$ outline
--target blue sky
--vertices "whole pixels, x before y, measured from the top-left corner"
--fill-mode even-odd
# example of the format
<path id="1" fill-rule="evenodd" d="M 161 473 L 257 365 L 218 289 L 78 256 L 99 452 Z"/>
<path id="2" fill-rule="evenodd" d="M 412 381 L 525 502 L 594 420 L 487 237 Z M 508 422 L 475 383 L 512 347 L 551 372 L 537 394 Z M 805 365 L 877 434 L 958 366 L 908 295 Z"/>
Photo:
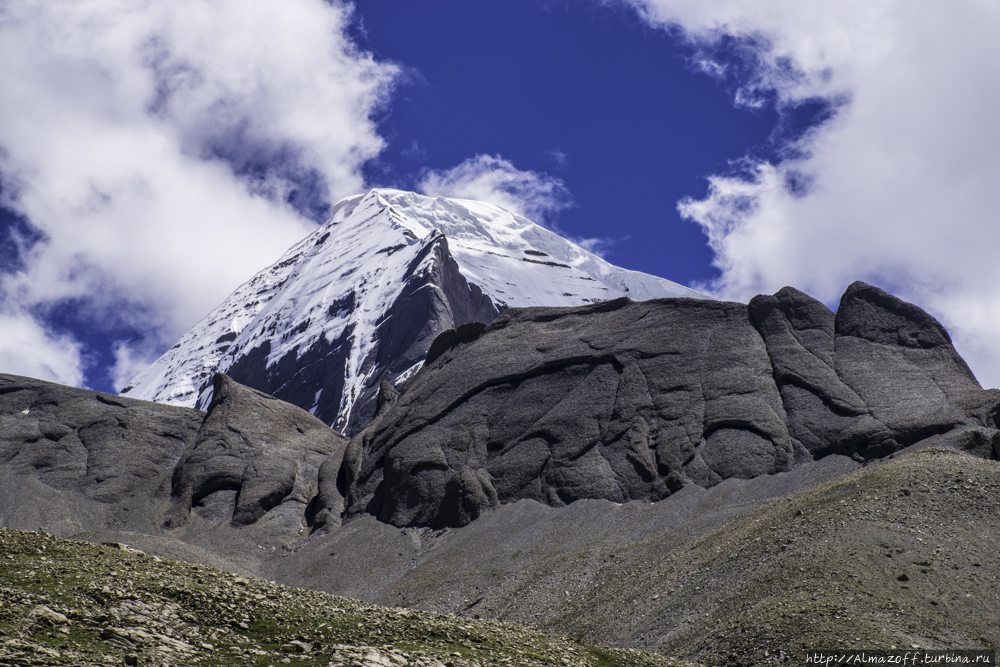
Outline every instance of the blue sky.
<path id="1" fill-rule="evenodd" d="M 741 301 L 791 283 L 834 307 L 845 286 L 866 279 L 924 307 L 944 322 L 984 385 L 1000 383 L 1000 356 L 993 343 L 1000 324 L 1000 270 L 991 250 L 1000 245 L 1000 134 L 990 112 L 1000 103 L 1000 47 L 994 46 L 1000 13 L 981 3 L 958 0 L 947 8 L 924 1 L 668 0 L 423 0 L 416 2 L 297 0 L 178 0 L 168 3 L 56 0 L 0 5 L 0 289 L 0 370 L 108 390 L 121 386 L 238 286 L 320 222 L 330 202 L 376 185 L 467 195 L 509 202 L 616 263 Z"/>
<path id="2" fill-rule="evenodd" d="M 605 238 L 606 257 L 616 264 L 688 284 L 713 278 L 712 256 L 701 228 L 678 215 L 675 203 L 685 196 L 703 197 L 707 190 L 707 175 L 728 169 L 728 161 L 773 149 L 769 138 L 778 125 L 774 108 L 736 109 L 725 87 L 689 66 L 690 50 L 666 33 L 647 27 L 635 13 L 624 8 L 563 3 L 435 0 L 400 4 L 385 12 L 385 2 L 359 1 L 357 42 L 380 58 L 397 62 L 410 69 L 379 129 L 390 143 L 380 157 L 365 166 L 368 180 L 413 189 L 421 169 L 447 169 L 478 153 L 502 157 L 520 169 L 549 174 L 563 181 L 574 203 L 551 221 L 575 238 Z"/>

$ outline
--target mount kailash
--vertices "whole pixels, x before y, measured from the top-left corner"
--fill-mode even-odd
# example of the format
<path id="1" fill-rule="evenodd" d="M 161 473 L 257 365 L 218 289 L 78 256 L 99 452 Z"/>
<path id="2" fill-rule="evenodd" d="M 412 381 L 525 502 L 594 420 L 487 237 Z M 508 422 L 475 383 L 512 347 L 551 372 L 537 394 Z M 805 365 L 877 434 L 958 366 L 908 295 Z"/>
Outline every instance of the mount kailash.
<path id="1" fill-rule="evenodd" d="M 378 189 L 344 199 L 333 206 L 331 219 L 242 286 L 121 391 L 126 396 L 205 410 L 211 402 L 214 372 L 224 372 L 237 381 L 306 409 L 341 432 L 352 435 L 366 424 L 374 412 L 377 391 L 382 380 L 398 387 L 421 367 L 432 341 L 442 332 L 473 321 L 488 323 L 508 307 L 576 306 L 628 296 L 634 300 L 669 297 L 708 297 L 665 279 L 616 267 L 560 236 L 520 216 L 493 205 L 465 200 L 428 197 L 398 190 Z"/>

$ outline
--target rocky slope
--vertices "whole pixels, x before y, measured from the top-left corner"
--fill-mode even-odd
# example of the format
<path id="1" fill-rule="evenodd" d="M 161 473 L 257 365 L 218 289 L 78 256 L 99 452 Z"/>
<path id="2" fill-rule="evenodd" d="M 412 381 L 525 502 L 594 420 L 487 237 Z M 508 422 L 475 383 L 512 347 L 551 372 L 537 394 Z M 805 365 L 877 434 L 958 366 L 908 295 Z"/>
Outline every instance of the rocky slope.
<path id="1" fill-rule="evenodd" d="M 263 574 L 296 585 L 324 589 L 383 604 L 528 624 L 586 643 L 638 647 L 704 664 L 786 665 L 810 648 L 994 648 L 999 644 L 998 565 L 992 556 L 999 514 L 1000 463 L 931 447 L 843 474 L 858 464 L 837 455 L 786 473 L 749 480 L 731 479 L 707 490 L 694 486 L 656 504 L 583 501 L 555 509 L 527 500 L 503 507 L 464 528 L 439 531 L 392 528 L 367 517 L 273 557 Z M 329 602 L 261 582 L 242 583 L 235 575 L 165 563 L 152 570 L 153 558 L 132 553 L 124 563 L 114 550 L 66 544 L 48 536 L 28 535 L 22 547 L 5 532 L 0 571 L 5 658 L 59 654 L 75 664 L 101 664 L 107 655 L 152 654 L 177 639 L 217 664 L 257 656 L 274 665 L 281 655 L 321 665 L 338 651 L 373 647 L 384 653 L 406 651 L 414 665 L 420 656 L 447 660 L 462 643 L 464 621 L 374 610 L 346 601 Z M 166 557 L 172 545 L 133 533 L 103 533 L 90 539 L 119 539 Z M 834 479 L 787 493 L 808 480 L 788 478 L 835 459 L 838 465 L 811 474 Z M 431 634 L 443 624 L 447 626 L 443 647 L 414 649 L 414 635 Z M 42 605 L 74 621 L 68 636 L 43 618 Z M 167 603 L 183 607 L 187 621 L 174 623 L 158 610 Z M 356 630 L 360 636 L 332 638 L 331 633 Z M 358 622 L 342 617 L 340 610 L 362 614 Z M 301 655 L 301 642 L 322 650 Z M 281 609 L 282 627 L 267 624 Z"/>
<path id="2" fill-rule="evenodd" d="M 266 541 L 270 547 L 298 542 L 308 522 L 323 522 L 329 509 L 317 501 L 326 485 L 322 472 L 324 462 L 339 461 L 348 441 L 307 412 L 217 374 L 213 401 L 206 412 L 130 399 L 0 373 L 0 509 L 2 525 L 39 528 L 68 535 L 83 531 L 113 529 L 158 534 L 167 529 L 180 540 L 195 539 L 209 545 L 228 542 L 228 534 L 241 527 L 246 540 Z"/>
<path id="3" fill-rule="evenodd" d="M 199 566 L 163 560 L 114 543 L 100 546 L 0 528 L 0 602 L 0 663 L 7 665 L 75 665 L 79 667 L 118 665 L 258 665 L 285 664 L 342 667 L 472 667 L 510 664 L 528 667 L 557 664 L 579 667 L 684 667 L 682 662 L 637 652 L 592 647 L 508 623 L 468 620 L 445 615 L 378 607 L 343 598 L 290 588 Z"/>
<path id="4" fill-rule="evenodd" d="M 507 307 L 579 305 L 628 295 L 636 299 L 681 296 L 708 298 L 670 281 L 614 266 L 527 219 L 486 203 L 430 197 L 395 190 L 378 189 L 336 203 L 330 220 L 241 287 L 144 372 L 132 380 L 121 392 L 135 398 L 204 409 L 211 403 L 214 372 L 223 372 L 242 383 L 304 408 L 341 431 L 352 434 L 370 420 L 378 387 L 383 380 L 398 386 L 418 370 L 433 339 L 443 331 L 472 321 L 488 322 Z"/>
<path id="5" fill-rule="evenodd" d="M 658 501 L 692 484 L 707 488 L 727 479 L 772 475 L 836 453 L 866 462 L 938 435 L 952 447 L 985 458 L 997 458 L 1000 391 L 981 389 L 941 326 L 923 311 L 870 286 L 857 282 L 846 291 L 836 316 L 820 303 L 790 287 L 744 304 L 689 299 L 617 300 L 575 308 L 508 309 L 490 325 L 468 324 L 440 335 L 429 348 L 427 365 L 409 382 L 402 396 L 384 382 L 375 418 L 349 443 L 309 413 L 217 374 L 209 413 L 104 395 L 11 376 L 0 378 L 0 471 L 11 483 L 72 492 L 91 502 L 57 514 L 82 530 L 110 527 L 147 532 L 159 527 L 204 540 L 206 524 L 224 520 L 231 528 L 250 527 L 268 543 L 291 546 L 311 532 L 331 529 L 368 513 L 393 526 L 459 527 L 502 505 L 527 498 L 558 507 L 583 499 Z M 14 502 L 13 514 L 46 511 Z"/>
<path id="6" fill-rule="evenodd" d="M 583 501 L 555 509 L 527 499 L 506 505 L 457 530 L 390 529 L 365 517 L 303 549 L 285 562 L 285 576 L 296 582 L 320 581 L 331 590 L 382 603 L 527 623 L 583 641 L 635 647 L 710 665 L 801 665 L 806 649 L 932 649 L 1000 647 L 1000 565 L 991 555 L 1000 524 L 1000 463 L 933 446 L 938 440 L 865 466 L 837 454 L 785 473 L 748 480 L 730 479 L 708 490 L 693 485 L 658 503 Z M 362 540 L 371 540 L 403 556 L 382 561 Z M 361 554 L 366 564 L 351 564 Z"/>

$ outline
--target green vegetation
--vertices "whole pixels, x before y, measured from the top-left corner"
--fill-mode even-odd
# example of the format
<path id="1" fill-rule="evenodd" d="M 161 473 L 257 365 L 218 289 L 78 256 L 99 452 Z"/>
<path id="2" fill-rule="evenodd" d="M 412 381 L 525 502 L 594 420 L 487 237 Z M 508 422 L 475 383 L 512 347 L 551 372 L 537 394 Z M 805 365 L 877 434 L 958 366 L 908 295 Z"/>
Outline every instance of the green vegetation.
<path id="1" fill-rule="evenodd" d="M 0 528 L 0 665 L 256 665 L 307 665 L 457 667 L 482 665 L 624 667 L 666 667 L 683 663 L 651 654 L 586 646 L 561 637 L 503 622 L 474 620 L 397 608 L 384 608 L 313 591 L 295 589 L 210 568 L 164 560 L 115 544 L 104 546 Z"/>

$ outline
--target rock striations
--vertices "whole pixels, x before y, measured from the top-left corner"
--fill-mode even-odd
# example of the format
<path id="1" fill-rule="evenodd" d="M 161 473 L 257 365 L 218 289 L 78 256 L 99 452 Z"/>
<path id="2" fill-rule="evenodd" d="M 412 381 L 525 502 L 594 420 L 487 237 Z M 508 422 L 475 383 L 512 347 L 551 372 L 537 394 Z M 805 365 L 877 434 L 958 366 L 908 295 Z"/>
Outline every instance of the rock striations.
<path id="1" fill-rule="evenodd" d="M 831 453 L 858 453 L 867 459 L 883 456 L 929 436 L 960 429 L 968 447 L 987 457 L 994 438 L 996 391 L 984 392 L 963 360 L 955 350 L 945 329 L 927 313 L 874 287 L 859 282 L 851 285 L 843 296 L 836 316 L 820 303 L 787 286 L 773 296 L 757 296 L 749 303 L 749 313 L 766 345 L 785 410 L 790 435 L 805 446 L 815 458 Z"/>
<path id="2" fill-rule="evenodd" d="M 171 527 L 186 524 L 193 507 L 212 494 L 229 492 L 233 494 L 232 526 L 252 525 L 267 515 L 269 521 L 291 527 L 303 525 L 306 511 L 329 510 L 327 506 L 317 507 L 315 500 L 321 498 L 322 464 L 329 459 L 339 460 L 346 444 L 345 440 L 309 413 L 262 393 L 240 385 L 224 375 L 216 374 L 212 404 L 193 442 L 186 449 L 171 475 L 171 507 L 166 526 Z"/>
<path id="3" fill-rule="evenodd" d="M 825 305 L 790 287 L 744 304 L 685 299 L 634 301 L 623 299 L 572 309 L 536 308 L 505 311 L 489 327 L 461 329 L 434 342 L 428 365 L 350 443 L 343 463 L 348 518 L 367 512 L 395 526 L 462 526 L 498 505 L 528 498 L 557 507 L 585 497 L 622 502 L 639 499 L 658 500 L 691 483 L 708 488 L 727 478 L 750 478 L 789 470 L 798 463 L 836 453 L 864 460 L 882 457 L 924 439 L 944 434 L 952 447 L 985 457 L 996 457 L 998 443 L 997 414 L 1000 392 L 983 390 L 951 344 L 947 332 L 925 312 L 867 284 L 855 283 L 844 294 L 836 317 Z"/>
<path id="4" fill-rule="evenodd" d="M 43 531 L 100 542 L 125 543 L 150 553 L 393 605 L 520 621 L 595 641 L 697 658 L 708 664 L 786 664 L 790 652 L 821 646 L 996 646 L 998 571 L 992 564 L 1000 473 L 1000 459 L 1000 390 L 982 390 L 939 323 L 921 310 L 869 285 L 855 283 L 845 292 L 837 313 L 791 287 L 744 304 L 685 298 L 634 301 L 624 298 L 577 307 L 506 309 L 489 324 L 469 320 L 426 342 L 426 364 L 398 389 L 383 378 L 371 402 L 373 418 L 349 441 L 307 411 L 215 373 L 207 413 L 0 374 L 0 527 Z M 106 589 L 73 585 L 72 570 L 41 557 L 27 572 L 8 558 L 1 590 L 52 584 L 101 603 Z M 38 606 L 74 620 L 68 609 L 15 591 L 10 599 L 29 600 L 0 620 L 28 628 L 67 625 Z M 102 634 L 94 641 L 186 642 L 201 630 L 178 624 L 179 636 L 156 624 L 142 634 Z M 18 657 L 59 637 L 34 630 L 0 649 Z M 255 627 L 234 615 L 232 656 L 247 649 L 239 631 Z M 259 648 L 270 656 L 286 649 L 270 643 Z M 312 638 L 282 638 L 292 648 Z"/>

